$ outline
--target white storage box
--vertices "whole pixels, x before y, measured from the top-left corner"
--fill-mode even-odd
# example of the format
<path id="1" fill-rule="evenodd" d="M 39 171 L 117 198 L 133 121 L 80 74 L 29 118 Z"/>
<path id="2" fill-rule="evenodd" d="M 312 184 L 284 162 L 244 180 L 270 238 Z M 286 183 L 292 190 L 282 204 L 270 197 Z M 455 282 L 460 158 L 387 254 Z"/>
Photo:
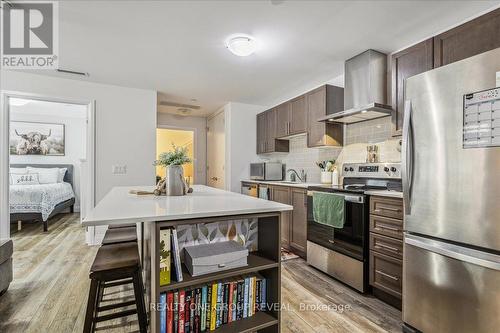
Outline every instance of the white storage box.
<path id="1" fill-rule="evenodd" d="M 240 267 L 247 266 L 249 262 L 247 262 L 249 251 L 238 243 L 233 241 L 222 242 L 192 246 L 184 248 L 185 252 L 185 264 L 189 272 L 193 277 Z"/>

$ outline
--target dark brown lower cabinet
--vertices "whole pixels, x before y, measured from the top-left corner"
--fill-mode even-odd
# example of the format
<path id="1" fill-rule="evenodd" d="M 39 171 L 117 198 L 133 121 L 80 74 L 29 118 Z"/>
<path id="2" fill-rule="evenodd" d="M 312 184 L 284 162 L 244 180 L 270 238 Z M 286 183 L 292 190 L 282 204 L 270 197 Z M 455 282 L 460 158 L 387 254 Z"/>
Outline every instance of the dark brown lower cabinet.
<path id="1" fill-rule="evenodd" d="M 296 253 L 302 257 L 306 258 L 307 240 L 307 191 L 303 189 L 299 188 L 291 188 L 290 203 L 294 208 L 292 215 L 290 227 L 290 246 Z"/>
<path id="2" fill-rule="evenodd" d="M 370 233 L 369 280 L 375 296 L 392 305 L 400 309 L 402 304 L 403 238 L 403 203 L 402 199 L 373 196 L 370 199 Z"/>
<path id="3" fill-rule="evenodd" d="M 292 250 L 295 253 L 303 258 L 306 258 L 307 236 L 307 189 L 283 186 L 271 186 L 270 200 L 291 205 L 294 207 L 293 211 L 282 213 L 281 226 L 281 244 L 283 248 Z"/>
<path id="4" fill-rule="evenodd" d="M 290 249 L 290 212 L 282 212 L 281 225 L 281 246 L 286 249 Z M 290 187 L 275 186 L 271 187 L 270 199 L 273 201 L 285 204 L 290 204 Z"/>

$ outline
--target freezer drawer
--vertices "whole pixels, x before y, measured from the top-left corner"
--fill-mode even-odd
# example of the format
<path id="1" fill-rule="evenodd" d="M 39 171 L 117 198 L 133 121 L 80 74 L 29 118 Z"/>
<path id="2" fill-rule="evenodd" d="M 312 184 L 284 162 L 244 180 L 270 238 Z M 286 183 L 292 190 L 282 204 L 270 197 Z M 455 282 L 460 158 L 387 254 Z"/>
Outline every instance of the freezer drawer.
<path id="1" fill-rule="evenodd" d="M 468 332 L 498 332 L 500 324 L 500 260 L 498 256 L 412 235 L 406 235 L 404 246 L 403 316 L 404 322 L 425 333 Z"/>

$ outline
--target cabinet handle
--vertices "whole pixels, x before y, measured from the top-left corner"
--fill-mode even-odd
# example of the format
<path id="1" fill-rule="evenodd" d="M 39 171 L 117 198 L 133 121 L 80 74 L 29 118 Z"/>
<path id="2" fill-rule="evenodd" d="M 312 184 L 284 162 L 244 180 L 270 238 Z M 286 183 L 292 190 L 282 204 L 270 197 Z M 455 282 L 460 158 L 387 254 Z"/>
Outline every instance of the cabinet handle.
<path id="1" fill-rule="evenodd" d="M 399 281 L 399 277 L 391 275 L 379 270 L 375 270 L 375 272 L 383 276 L 391 279 L 397 281 Z"/>
<path id="2" fill-rule="evenodd" d="M 401 212 L 401 209 L 399 208 L 387 207 L 383 207 L 383 208 L 378 209 L 378 211 L 389 210 L 387 211 L 399 212 L 397 213 Z"/>
<path id="3" fill-rule="evenodd" d="M 393 231 L 400 232 L 400 229 L 399 228 L 384 226 L 376 226 L 380 229 L 390 230 Z"/>
<path id="4" fill-rule="evenodd" d="M 397 248 L 382 244 L 378 244 L 374 246 L 376 247 L 374 248 L 379 249 L 384 249 L 398 253 L 401 251 Z"/>

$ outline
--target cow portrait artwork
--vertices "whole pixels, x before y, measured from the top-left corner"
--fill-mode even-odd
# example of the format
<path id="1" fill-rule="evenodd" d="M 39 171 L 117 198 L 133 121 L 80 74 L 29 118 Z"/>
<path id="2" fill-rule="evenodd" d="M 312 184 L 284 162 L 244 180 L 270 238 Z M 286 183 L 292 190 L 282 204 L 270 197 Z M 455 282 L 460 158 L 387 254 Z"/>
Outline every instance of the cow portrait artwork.
<path id="1" fill-rule="evenodd" d="M 30 132 L 26 134 L 20 134 L 15 130 L 16 135 L 22 138 L 18 142 L 16 149 L 17 155 L 46 155 L 49 151 L 49 147 L 46 141 L 51 134 L 51 130 L 47 135 L 37 132 Z"/>
<path id="2" fill-rule="evenodd" d="M 52 155 L 59 156 L 64 155 L 64 124 L 33 123 L 31 122 L 21 122 L 13 121 L 11 123 L 10 138 L 10 155 Z"/>

